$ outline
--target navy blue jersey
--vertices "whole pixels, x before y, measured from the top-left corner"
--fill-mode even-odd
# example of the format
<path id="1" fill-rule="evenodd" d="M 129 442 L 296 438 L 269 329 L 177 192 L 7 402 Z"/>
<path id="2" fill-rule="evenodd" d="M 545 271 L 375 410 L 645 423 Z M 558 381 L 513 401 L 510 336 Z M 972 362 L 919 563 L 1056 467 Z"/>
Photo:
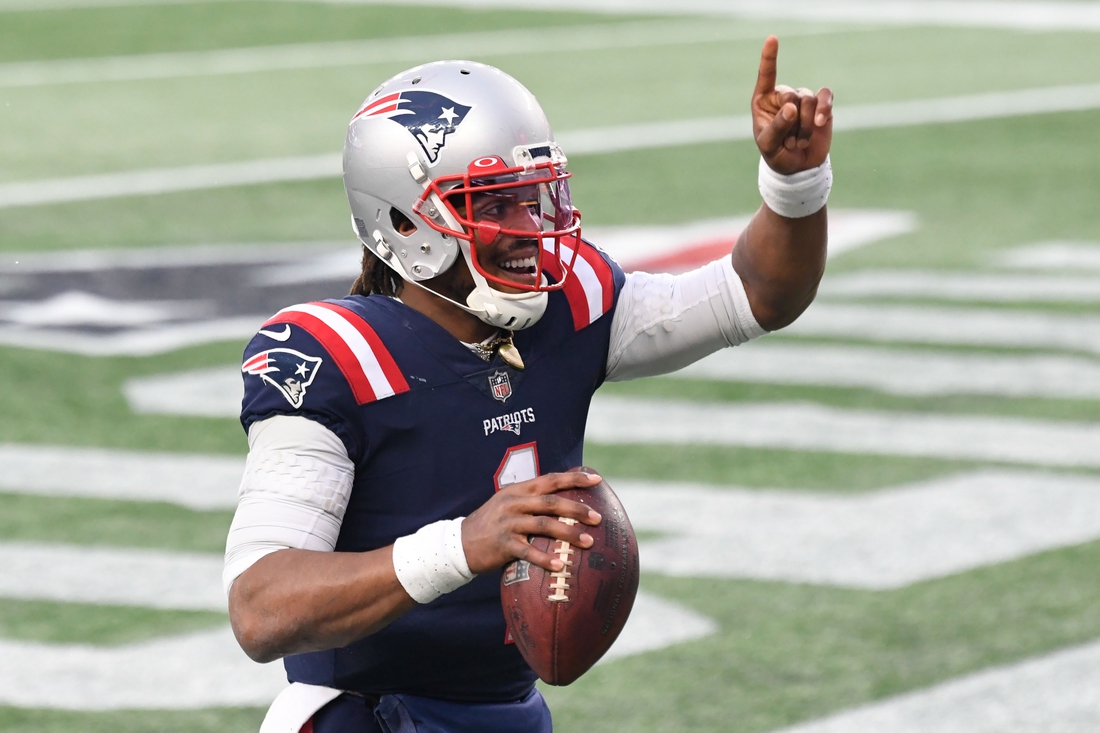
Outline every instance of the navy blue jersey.
<path id="1" fill-rule="evenodd" d="M 324 425 L 341 438 L 355 467 L 355 479 L 335 550 L 345 553 L 382 548 L 430 523 L 472 513 L 504 485 L 581 465 L 584 432 L 591 396 L 603 381 L 610 339 L 611 312 L 625 279 L 620 267 L 593 247 L 582 243 L 575 268 L 564 289 L 550 294 L 545 314 L 535 326 L 515 334 L 514 341 L 526 366 L 520 372 L 496 357 L 487 364 L 436 323 L 394 299 L 377 295 L 295 306 L 272 317 L 245 349 L 243 421 L 246 431 L 253 422 L 278 414 L 305 416 Z M 520 699 L 537 678 L 507 638 L 499 591 L 499 572 L 482 574 L 466 586 L 410 611 L 383 629 L 342 649 L 291 656 L 284 661 L 290 680 L 370 694 L 401 693 L 459 701 L 484 702 Z"/>

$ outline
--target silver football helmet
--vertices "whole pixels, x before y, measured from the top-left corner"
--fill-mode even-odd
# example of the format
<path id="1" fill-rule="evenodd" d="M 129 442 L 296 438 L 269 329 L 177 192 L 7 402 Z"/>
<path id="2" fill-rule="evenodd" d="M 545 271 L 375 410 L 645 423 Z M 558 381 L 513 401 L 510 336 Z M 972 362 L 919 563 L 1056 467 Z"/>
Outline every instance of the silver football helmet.
<path id="1" fill-rule="evenodd" d="M 352 214 L 353 229 L 362 243 L 405 281 L 417 285 L 450 269 L 462 254 L 476 285 L 464 303 L 446 299 L 491 325 L 516 330 L 532 326 L 544 313 L 549 291 L 562 287 L 570 275 L 580 235 L 580 215 L 571 204 L 565 158 L 535 97 L 515 79 L 493 67 L 469 61 L 440 61 L 406 70 L 380 85 L 363 103 L 349 125 L 343 156 L 344 183 Z M 489 246 L 501 235 L 537 245 L 530 256 L 506 264 L 529 273 L 524 278 L 501 277 L 502 270 L 479 261 L 477 243 Z M 492 214 L 504 208 L 484 205 L 484 201 L 508 202 L 523 215 L 506 219 Z M 400 231 L 402 220 L 415 223 L 416 231 Z"/>

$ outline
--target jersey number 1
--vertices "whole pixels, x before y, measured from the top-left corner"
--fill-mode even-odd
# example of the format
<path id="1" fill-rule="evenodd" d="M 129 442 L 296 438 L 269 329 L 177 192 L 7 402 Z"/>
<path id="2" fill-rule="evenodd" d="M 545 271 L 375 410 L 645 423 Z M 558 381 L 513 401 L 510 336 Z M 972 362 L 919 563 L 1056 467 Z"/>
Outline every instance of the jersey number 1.
<path id="1" fill-rule="evenodd" d="M 540 475 L 536 441 L 529 443 L 508 448 L 501 463 L 494 476 L 495 490 L 499 491 L 509 485 L 536 478 Z"/>

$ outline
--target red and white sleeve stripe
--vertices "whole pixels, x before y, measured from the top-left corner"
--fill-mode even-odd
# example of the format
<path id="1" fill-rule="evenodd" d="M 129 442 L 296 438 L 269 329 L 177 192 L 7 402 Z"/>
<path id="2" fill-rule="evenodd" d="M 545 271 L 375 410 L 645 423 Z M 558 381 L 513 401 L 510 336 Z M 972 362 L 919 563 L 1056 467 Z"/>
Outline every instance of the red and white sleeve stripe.
<path id="1" fill-rule="evenodd" d="M 574 321 L 575 329 L 579 331 L 594 322 L 611 309 L 614 295 L 614 279 L 611 267 L 593 246 L 581 240 L 574 263 L 572 274 L 562 289 L 569 303 Z M 563 260 L 567 261 L 573 256 L 570 247 L 563 242 L 560 246 L 563 250 Z"/>
<path id="2" fill-rule="evenodd" d="M 351 387 L 357 403 L 361 405 L 408 391 L 409 386 L 395 361 L 374 330 L 360 316 L 345 308 L 325 301 L 292 306 L 280 311 L 263 325 L 290 324 L 299 326 L 317 340 L 333 359 Z"/>

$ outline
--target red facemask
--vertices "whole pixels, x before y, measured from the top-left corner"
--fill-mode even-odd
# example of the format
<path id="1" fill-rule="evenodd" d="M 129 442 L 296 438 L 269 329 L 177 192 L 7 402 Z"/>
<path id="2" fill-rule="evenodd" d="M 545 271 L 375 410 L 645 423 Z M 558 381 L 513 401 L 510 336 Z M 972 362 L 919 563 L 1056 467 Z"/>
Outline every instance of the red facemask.
<path id="1" fill-rule="evenodd" d="M 572 175 L 548 160 L 528 166 L 508 167 L 500 157 L 489 156 L 473 161 L 465 173 L 441 177 L 430 182 L 413 209 L 433 230 L 470 242 L 471 261 L 478 272 L 490 282 L 532 292 L 557 290 L 563 287 L 573 267 L 580 235 L 580 212 L 573 208 L 567 180 Z M 501 235 L 520 240 L 532 240 L 537 243 L 535 284 L 524 284 L 491 274 L 478 261 L 475 235 L 483 244 L 491 244 Z M 462 230 L 456 230 L 441 222 L 432 199 L 442 201 Z"/>

